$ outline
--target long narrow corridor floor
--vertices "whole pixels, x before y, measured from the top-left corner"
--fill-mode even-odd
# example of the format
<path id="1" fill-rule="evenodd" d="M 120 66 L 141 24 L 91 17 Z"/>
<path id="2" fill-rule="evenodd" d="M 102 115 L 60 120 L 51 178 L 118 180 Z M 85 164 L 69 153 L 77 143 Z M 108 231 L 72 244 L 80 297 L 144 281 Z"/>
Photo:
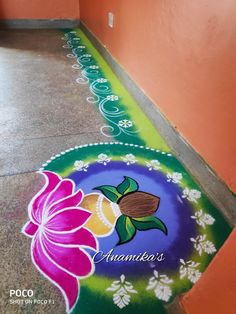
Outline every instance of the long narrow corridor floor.
<path id="1" fill-rule="evenodd" d="M 85 314 L 94 313 L 120 313 L 165 312 L 165 306 L 173 300 L 175 296 L 188 290 L 199 278 L 232 230 L 219 211 L 210 201 L 191 176 L 179 162 L 146 116 L 81 30 L 61 32 L 48 31 L 1 31 L 0 57 L 1 61 L 0 83 L 2 87 L 0 98 L 1 167 L 0 171 L 1 197 L 1 254 L 4 272 L 2 276 L 2 307 L 6 313 L 63 313 L 68 312 Z M 28 304 L 16 304 L 21 299 L 9 294 L 12 289 L 32 289 L 34 293 Z"/>

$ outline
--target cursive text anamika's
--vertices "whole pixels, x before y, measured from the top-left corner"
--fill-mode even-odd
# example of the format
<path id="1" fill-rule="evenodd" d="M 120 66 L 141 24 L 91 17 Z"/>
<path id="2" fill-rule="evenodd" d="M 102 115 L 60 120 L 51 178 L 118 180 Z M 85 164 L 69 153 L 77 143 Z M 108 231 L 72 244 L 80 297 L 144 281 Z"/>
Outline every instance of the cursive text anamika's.
<path id="1" fill-rule="evenodd" d="M 129 261 L 138 262 L 147 262 L 156 261 L 161 262 L 165 260 L 164 254 L 163 253 L 149 254 L 147 252 L 136 254 L 127 254 L 129 255 L 123 254 L 113 254 L 114 249 L 111 249 L 109 252 L 105 253 L 102 251 L 97 252 L 93 257 L 93 260 L 95 264 L 101 262 L 105 260 L 107 262 L 131 262 Z"/>

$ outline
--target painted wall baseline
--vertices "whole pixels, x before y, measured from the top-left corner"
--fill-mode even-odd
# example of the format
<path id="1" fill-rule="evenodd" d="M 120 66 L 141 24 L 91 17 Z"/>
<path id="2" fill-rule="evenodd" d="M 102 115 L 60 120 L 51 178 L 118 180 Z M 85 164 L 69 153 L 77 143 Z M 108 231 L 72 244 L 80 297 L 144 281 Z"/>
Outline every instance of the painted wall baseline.
<path id="1" fill-rule="evenodd" d="M 79 19 L 8 19 L 4 20 L 0 19 L 0 28 L 3 29 L 57 29 L 61 28 L 65 29 L 70 28 L 74 28 L 79 27 L 80 23 Z"/>
<path id="2" fill-rule="evenodd" d="M 106 49 L 103 45 L 81 20 L 80 27 L 109 64 L 112 69 L 135 99 L 141 106 L 142 110 L 143 110 L 172 149 L 178 158 L 193 176 L 211 200 L 222 212 L 228 221 L 232 226 L 236 226 L 236 200 L 235 196 L 225 183 L 218 177 L 214 171 L 193 148 L 186 141 L 162 114 L 157 105 L 155 105 L 141 89 L 131 78 Z"/>

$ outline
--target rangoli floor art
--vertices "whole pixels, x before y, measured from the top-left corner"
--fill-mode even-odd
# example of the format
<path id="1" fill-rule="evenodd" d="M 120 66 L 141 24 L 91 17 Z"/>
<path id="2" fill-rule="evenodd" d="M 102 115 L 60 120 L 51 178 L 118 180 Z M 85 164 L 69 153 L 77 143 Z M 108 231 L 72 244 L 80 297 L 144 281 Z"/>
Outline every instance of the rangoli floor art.
<path id="1" fill-rule="evenodd" d="M 43 165 L 38 174 L 45 177 L 45 185 L 32 200 L 28 208 L 29 220 L 21 231 L 32 239 L 31 255 L 32 261 L 39 272 L 60 290 L 65 300 L 65 308 L 67 312 L 84 314 L 95 313 L 165 313 L 165 305 L 173 301 L 175 296 L 189 290 L 199 278 L 230 233 L 231 229 L 220 213 L 209 200 L 178 160 L 174 157 L 165 142 L 86 37 L 81 30 L 65 31 L 62 40 L 67 56 L 74 60 L 73 70 L 78 71 L 77 84 L 89 84 L 91 95 L 86 101 L 94 104 L 104 118 L 104 125 L 101 125 L 101 131 L 104 136 L 104 142 L 76 146 L 54 156 Z"/>

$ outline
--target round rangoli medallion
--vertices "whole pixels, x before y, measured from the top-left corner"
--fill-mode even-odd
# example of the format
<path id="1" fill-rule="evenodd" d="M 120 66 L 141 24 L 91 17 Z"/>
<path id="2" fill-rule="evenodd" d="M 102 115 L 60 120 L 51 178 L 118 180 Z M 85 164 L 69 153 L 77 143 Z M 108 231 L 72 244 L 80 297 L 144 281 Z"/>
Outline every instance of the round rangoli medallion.
<path id="1" fill-rule="evenodd" d="M 97 143 L 79 146 L 52 157 L 39 171 L 45 178 L 45 185 L 29 204 L 29 221 L 22 231 L 32 238 L 32 260 L 39 271 L 62 291 L 65 299 L 67 310 L 74 313 L 91 313 L 100 308 L 102 313 L 141 313 L 145 311 L 164 311 L 164 304 L 171 302 L 176 295 L 189 289 L 198 279 L 221 243 L 215 235 L 219 227 L 217 223 L 217 213 L 176 158 L 169 153 L 142 146 L 120 143 Z"/>

